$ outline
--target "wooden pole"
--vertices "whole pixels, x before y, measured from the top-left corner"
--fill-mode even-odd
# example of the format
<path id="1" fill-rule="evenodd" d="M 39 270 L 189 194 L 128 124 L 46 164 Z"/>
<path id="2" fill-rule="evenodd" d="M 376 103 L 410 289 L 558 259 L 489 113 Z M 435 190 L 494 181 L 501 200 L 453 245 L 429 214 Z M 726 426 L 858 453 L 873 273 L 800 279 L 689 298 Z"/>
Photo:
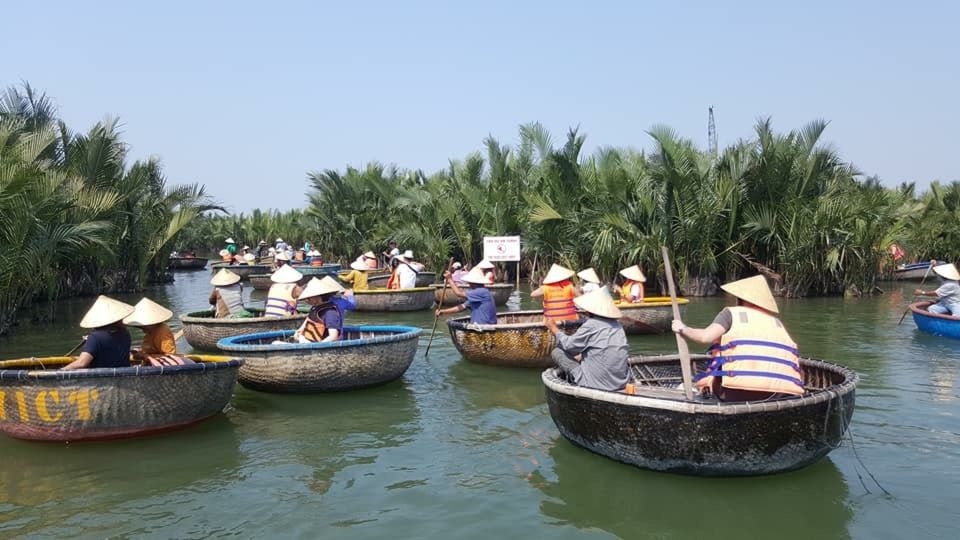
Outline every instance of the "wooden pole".
<path id="1" fill-rule="evenodd" d="M 690 363 L 690 353 L 685 339 L 680 334 L 675 334 L 676 337 L 682 372 L 682 382 L 685 395 L 688 400 L 693 400 L 692 383 L 692 371 Z M 666 277 L 672 304 L 673 318 L 677 320 L 681 319 L 672 272 L 667 246 L 662 246 L 662 254 L 664 262 Z"/>
<path id="2" fill-rule="evenodd" d="M 439 318 L 439 314 L 435 314 L 435 319 L 432 330 L 425 353 L 425 358 L 427 357 L 434 337 Z M 447 287 L 448 279 L 453 279 L 451 275 L 449 278 L 445 276 L 441 294 L 441 297 L 438 309 L 442 309 L 445 299 L 445 292 Z M 450 257 L 446 272 L 449 272 L 453 264 L 454 258 Z"/>
<path id="3" fill-rule="evenodd" d="M 921 282 L 919 287 L 922 288 L 923 285 L 930 272 L 933 267 L 932 262 L 928 267 Z M 908 306 L 903 313 L 897 324 L 899 326 L 902 322 L 909 311 L 910 313 L 909 303 Z M 915 293 L 911 298 L 911 304 L 913 299 L 915 299 L 917 295 Z"/>

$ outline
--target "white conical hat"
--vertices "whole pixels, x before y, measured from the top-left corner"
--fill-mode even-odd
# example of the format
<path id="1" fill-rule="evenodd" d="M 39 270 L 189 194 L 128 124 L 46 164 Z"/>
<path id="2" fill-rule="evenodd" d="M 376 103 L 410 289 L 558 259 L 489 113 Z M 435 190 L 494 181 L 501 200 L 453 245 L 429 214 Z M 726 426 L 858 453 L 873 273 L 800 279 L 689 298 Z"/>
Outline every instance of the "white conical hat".
<path id="1" fill-rule="evenodd" d="M 954 264 L 946 264 L 935 266 L 933 269 L 937 274 L 946 279 L 951 280 L 960 280 L 960 274 Z"/>
<path id="2" fill-rule="evenodd" d="M 275 255 L 275 260 L 289 261 L 289 256 L 283 251 L 277 251 Z"/>
<path id="3" fill-rule="evenodd" d="M 322 254 L 318 251 L 316 250 L 312 250 L 308 252 L 307 255 L 311 257 L 320 257 L 321 255 Z"/>
<path id="4" fill-rule="evenodd" d="M 359 259 L 354 261 L 350 264 L 350 268 L 360 271 L 364 271 L 368 270 L 367 265 L 361 260 L 363 259 Z"/>
<path id="5" fill-rule="evenodd" d="M 142 298 L 134 307 L 134 312 L 124 319 L 124 323 L 133 326 L 147 326 L 165 322 L 173 316 L 173 312 L 166 308 L 147 298 Z"/>
<path id="6" fill-rule="evenodd" d="M 235 243 L 234 239 L 232 237 L 225 239 L 225 243 L 230 244 Z"/>
<path id="7" fill-rule="evenodd" d="M 755 276 L 735 281 L 721 286 L 721 289 L 734 296 L 758 307 L 774 313 L 779 313 L 778 307 L 765 278 L 761 275 Z"/>
<path id="8" fill-rule="evenodd" d="M 543 284 L 553 284 L 567 279 L 574 275 L 574 271 L 556 264 L 553 264 L 543 281 Z"/>
<path id="9" fill-rule="evenodd" d="M 80 322 L 81 328 L 98 328 L 122 321 L 126 317 L 134 312 L 134 307 L 114 299 L 101 295 L 97 299 L 93 305 L 86 313 Z"/>
<path id="10" fill-rule="evenodd" d="M 341 292 L 344 290 L 342 286 L 329 276 L 325 276 L 324 279 L 312 278 L 305 287 L 299 298 L 301 300 L 322 295 Z"/>
<path id="11" fill-rule="evenodd" d="M 398 257 L 406 261 L 410 261 L 413 260 L 414 256 L 412 250 L 407 250 L 402 254 L 398 256 Z"/>
<path id="12" fill-rule="evenodd" d="M 485 269 L 491 269 L 496 268 L 494 264 L 485 259 L 479 262 L 476 266 L 476 268 Z"/>
<path id="13" fill-rule="evenodd" d="M 623 269 L 619 272 L 622 276 L 628 279 L 632 280 L 636 282 L 645 282 L 646 280 L 645 276 L 638 265 L 634 265 L 627 268 Z"/>
<path id="14" fill-rule="evenodd" d="M 276 242 L 283 242 L 282 238 L 278 237 L 277 237 L 275 241 Z"/>
<path id="15" fill-rule="evenodd" d="M 622 316 L 621 312 L 615 304 L 611 296 L 608 288 L 604 286 L 593 291 L 574 298 L 575 305 L 582 310 L 601 317 L 613 319 L 618 319 Z"/>
<path id="16" fill-rule="evenodd" d="M 303 278 L 303 274 L 296 270 L 291 265 L 284 265 L 272 273 L 270 279 L 275 283 L 287 284 L 291 283 L 295 283 Z"/>
<path id="17" fill-rule="evenodd" d="M 600 283 L 600 279 L 593 268 L 591 267 L 577 273 L 578 277 L 585 281 L 598 284 Z"/>
<path id="18" fill-rule="evenodd" d="M 489 283 L 489 279 L 484 273 L 483 269 L 478 266 L 470 270 L 461 280 L 468 283 L 485 285 Z"/>
<path id="19" fill-rule="evenodd" d="M 247 264 L 251 265 L 256 263 L 256 257 L 253 253 L 248 253 L 243 255 L 243 257 Z"/>
<path id="20" fill-rule="evenodd" d="M 217 253 L 222 257 L 230 254 L 228 250 L 224 249 L 222 249 Z"/>
<path id="21" fill-rule="evenodd" d="M 375 259 L 377 258 L 375 254 L 371 251 L 364 252 L 362 256 L 371 259 Z"/>
<path id="22" fill-rule="evenodd" d="M 210 283 L 215 286 L 227 286 L 232 285 L 240 281 L 241 277 L 237 274 L 227 269 L 222 269 L 211 279 Z"/>

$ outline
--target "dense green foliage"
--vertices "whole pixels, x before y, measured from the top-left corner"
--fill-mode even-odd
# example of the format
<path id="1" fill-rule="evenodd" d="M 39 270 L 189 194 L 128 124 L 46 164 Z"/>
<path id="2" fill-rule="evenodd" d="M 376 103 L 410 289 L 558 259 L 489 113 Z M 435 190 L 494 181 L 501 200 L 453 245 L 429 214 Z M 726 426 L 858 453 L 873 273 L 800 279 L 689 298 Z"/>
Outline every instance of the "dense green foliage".
<path id="1" fill-rule="evenodd" d="M 126 160 L 127 147 L 120 138 L 117 121 L 108 119 L 93 126 L 85 133 L 73 133 L 59 120 L 49 99 L 26 85 L 22 88 L 10 88 L 0 98 L 0 241 L 7 249 L 0 261 L 0 335 L 8 331 L 23 304 L 37 298 L 53 299 L 66 295 L 139 290 L 150 280 L 162 277 L 167 261 L 167 251 L 178 233 L 199 213 L 217 208 L 198 185 L 168 187 L 157 160 L 138 161 L 128 166 Z"/>

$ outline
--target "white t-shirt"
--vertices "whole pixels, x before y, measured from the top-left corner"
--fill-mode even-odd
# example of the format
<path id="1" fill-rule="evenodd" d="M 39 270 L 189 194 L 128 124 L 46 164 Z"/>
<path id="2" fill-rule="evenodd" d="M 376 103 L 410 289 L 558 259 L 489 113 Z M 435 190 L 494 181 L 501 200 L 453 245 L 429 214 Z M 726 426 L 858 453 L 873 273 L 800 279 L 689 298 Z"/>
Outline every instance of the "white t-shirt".
<path id="1" fill-rule="evenodd" d="M 417 273 L 407 264 L 401 263 L 397 269 L 399 281 L 399 285 L 401 289 L 414 288 L 416 285 L 416 281 Z"/>
<path id="2" fill-rule="evenodd" d="M 582 293 L 586 294 L 594 291 L 598 289 L 599 285 L 595 283 L 591 282 L 584 282 L 581 288 Z"/>
<path id="3" fill-rule="evenodd" d="M 954 315 L 960 315 L 960 282 L 950 280 L 946 280 L 936 291 L 938 298 L 938 303 L 950 310 L 950 313 Z"/>

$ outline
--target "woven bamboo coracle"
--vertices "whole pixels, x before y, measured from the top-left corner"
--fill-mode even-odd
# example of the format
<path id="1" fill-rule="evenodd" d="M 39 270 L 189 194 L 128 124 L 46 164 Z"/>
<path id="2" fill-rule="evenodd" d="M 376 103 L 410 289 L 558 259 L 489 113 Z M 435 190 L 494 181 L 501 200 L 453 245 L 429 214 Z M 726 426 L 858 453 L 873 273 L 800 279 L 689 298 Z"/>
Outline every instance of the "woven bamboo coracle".
<path id="1" fill-rule="evenodd" d="M 195 363 L 180 366 L 107 368 L 61 371 L 57 369 L 75 360 L 68 357 L 31 358 L 0 362 L 0 405 L 4 413 L 0 417 L 0 432 L 19 439 L 54 441 L 72 441 L 123 438 L 181 428 L 206 419 L 222 411 L 230 400 L 242 360 L 219 356 L 189 355 Z"/>
<path id="2" fill-rule="evenodd" d="M 172 270 L 191 270 L 202 269 L 206 267 L 208 260 L 207 258 L 191 257 L 170 257 L 168 265 L 168 268 Z"/>
<path id="3" fill-rule="evenodd" d="M 472 362 L 497 366 L 542 368 L 552 365 L 550 354 L 556 346 L 556 339 L 543 323 L 543 311 L 517 311 L 497 314 L 497 325 L 471 325 L 469 317 L 454 318 L 447 321 L 452 341 L 463 357 Z M 566 321 L 558 323 L 567 334 L 572 334 L 582 323 L 583 319 L 576 321 Z"/>
<path id="4" fill-rule="evenodd" d="M 217 342 L 223 338 L 259 332 L 286 330 L 294 330 L 301 325 L 307 315 L 301 313 L 296 315 L 283 317 L 222 318 L 215 318 L 212 311 L 197 311 L 180 316 L 185 339 L 195 349 L 211 351 L 217 351 Z"/>
<path id="5" fill-rule="evenodd" d="M 260 274 L 269 273 L 272 271 L 270 265 L 263 264 L 251 265 L 232 265 L 220 262 L 221 263 L 214 263 L 210 265 L 213 276 L 222 269 L 225 268 L 240 276 L 242 280 L 247 280 L 253 274 Z"/>
<path id="6" fill-rule="evenodd" d="M 443 284 L 434 284 L 429 286 L 435 290 L 435 301 L 442 307 L 451 307 L 455 305 L 462 304 L 466 299 L 458 297 L 454 294 L 451 288 L 447 285 L 443 304 L 439 304 L 443 293 Z M 501 306 L 506 304 L 515 287 L 510 284 L 494 284 L 492 285 L 486 285 L 492 296 L 496 305 Z M 466 290 L 468 286 L 464 286 L 460 289 Z"/>
<path id="7" fill-rule="evenodd" d="M 434 296 L 433 289 L 429 287 L 419 287 L 410 289 L 373 289 L 361 291 L 354 291 L 357 311 L 393 312 L 414 311 L 429 309 L 434 304 Z"/>
<path id="8" fill-rule="evenodd" d="M 634 395 L 579 387 L 560 378 L 556 369 L 548 369 L 542 373 L 550 413 L 561 434 L 576 445 L 619 461 L 647 469 L 705 476 L 741 476 L 767 474 L 793 470 L 812 464 L 839 446 L 853 415 L 858 374 L 845 367 L 813 359 L 801 358 L 806 395 L 770 399 L 759 402 L 724 402 L 697 394 L 692 402 L 686 400 L 680 387 L 681 369 L 677 355 L 630 358 L 635 388 Z M 702 372 L 710 358 L 704 355 L 694 355 L 696 366 Z"/>
<path id="9" fill-rule="evenodd" d="M 640 303 L 624 303 L 618 302 L 617 305 L 623 316 L 620 320 L 626 334 L 631 335 L 656 334 L 669 332 L 673 317 L 670 297 L 647 297 Z M 689 300 L 685 298 L 679 298 L 678 303 L 682 314 Z"/>
<path id="10" fill-rule="evenodd" d="M 376 275 L 368 275 L 368 286 L 371 288 L 385 288 L 389 279 L 389 273 Z M 436 272 L 419 272 L 416 279 L 416 287 L 427 287 L 434 283 L 436 279 Z"/>
<path id="11" fill-rule="evenodd" d="M 270 332 L 226 338 L 218 343 L 219 348 L 244 358 L 246 362 L 239 375 L 240 383 L 247 388 L 267 392 L 304 393 L 344 391 L 388 383 L 401 377 L 411 364 L 416 353 L 419 337 L 422 332 L 421 328 L 401 326 L 348 326 L 344 329 L 344 339 L 336 342 L 318 343 L 273 343 L 289 339 L 293 332 Z"/>

